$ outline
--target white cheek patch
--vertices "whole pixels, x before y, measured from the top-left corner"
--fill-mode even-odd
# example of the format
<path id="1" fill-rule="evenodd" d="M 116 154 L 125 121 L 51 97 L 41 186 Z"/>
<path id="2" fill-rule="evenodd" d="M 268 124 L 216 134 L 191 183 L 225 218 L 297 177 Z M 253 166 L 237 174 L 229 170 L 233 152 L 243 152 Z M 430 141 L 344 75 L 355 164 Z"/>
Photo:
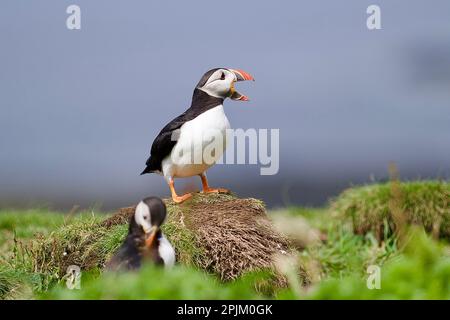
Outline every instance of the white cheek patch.
<path id="1" fill-rule="evenodd" d="M 206 83 L 201 89 L 210 95 L 216 97 L 222 98 L 226 96 L 230 89 L 231 84 L 234 79 L 234 75 L 229 72 L 225 70 L 220 69 L 213 73 L 210 77 Z M 225 80 L 220 80 L 222 73 L 225 73 Z"/>
<path id="2" fill-rule="evenodd" d="M 149 208 L 145 203 L 141 201 L 137 206 L 135 212 L 135 222 L 146 230 L 150 230 L 151 226 L 151 217 Z M 148 217 L 145 220 L 144 217 Z"/>
<path id="3" fill-rule="evenodd" d="M 229 92 L 230 86 L 227 81 L 222 81 L 218 80 L 220 81 L 215 81 L 210 84 L 209 84 L 203 88 L 203 90 L 212 96 L 219 97 L 219 98 L 223 97 Z"/>

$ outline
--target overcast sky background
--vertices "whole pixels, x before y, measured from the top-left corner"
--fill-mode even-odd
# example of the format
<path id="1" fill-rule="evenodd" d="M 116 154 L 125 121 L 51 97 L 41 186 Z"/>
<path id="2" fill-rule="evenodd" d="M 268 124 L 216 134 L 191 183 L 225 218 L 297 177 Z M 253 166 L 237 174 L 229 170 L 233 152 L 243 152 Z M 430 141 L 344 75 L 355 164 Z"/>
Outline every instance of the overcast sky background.
<path id="1" fill-rule="evenodd" d="M 189 106 L 193 88 L 204 72 L 213 67 L 243 68 L 257 78 L 255 83 L 238 83 L 239 90 L 252 98 L 248 103 L 226 101 L 225 110 L 234 128 L 280 128 L 280 172 L 274 176 L 260 176 L 258 166 L 226 165 L 214 166 L 208 173 L 212 186 L 228 187 L 240 195 L 262 198 L 272 207 L 294 204 L 321 205 L 348 186 L 386 178 L 388 163 L 395 160 L 404 179 L 450 177 L 450 1 L 444 0 L 432 1 L 331 1 L 157 1 L 31 1 L 1 0 L 0 6 L 0 206 L 48 204 L 56 208 L 69 208 L 76 204 L 88 207 L 97 204 L 106 209 L 133 203 L 147 195 L 169 196 L 169 190 L 162 177 L 155 175 L 140 176 L 153 139 L 162 127 Z M 366 7 L 375 3 L 382 7 L 382 30 L 369 31 L 366 26 Z M 82 12 L 82 29 L 73 31 L 66 29 L 66 7 L 71 4 L 80 5 Z M 201 188 L 199 179 L 177 180 L 177 189 Z"/>

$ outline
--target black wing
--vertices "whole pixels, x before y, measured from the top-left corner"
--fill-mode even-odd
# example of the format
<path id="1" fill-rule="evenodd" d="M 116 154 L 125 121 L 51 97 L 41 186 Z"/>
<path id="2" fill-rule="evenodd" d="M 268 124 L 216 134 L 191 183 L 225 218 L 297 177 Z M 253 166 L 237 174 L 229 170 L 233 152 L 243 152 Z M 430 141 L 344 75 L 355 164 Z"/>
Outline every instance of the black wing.
<path id="1" fill-rule="evenodd" d="M 151 149 L 151 154 L 146 163 L 146 167 L 141 174 L 149 173 L 153 172 L 162 171 L 161 167 L 161 163 L 164 158 L 169 155 L 175 145 L 177 141 L 178 136 L 180 127 L 186 122 L 195 118 L 197 116 L 188 110 L 167 124 L 161 131 L 158 135 L 153 142 Z"/>
<path id="2" fill-rule="evenodd" d="M 105 268 L 110 271 L 127 270 L 131 270 L 140 268 L 141 262 L 141 257 L 138 250 L 131 245 L 126 241 L 119 249 L 117 253 L 106 263 Z"/>

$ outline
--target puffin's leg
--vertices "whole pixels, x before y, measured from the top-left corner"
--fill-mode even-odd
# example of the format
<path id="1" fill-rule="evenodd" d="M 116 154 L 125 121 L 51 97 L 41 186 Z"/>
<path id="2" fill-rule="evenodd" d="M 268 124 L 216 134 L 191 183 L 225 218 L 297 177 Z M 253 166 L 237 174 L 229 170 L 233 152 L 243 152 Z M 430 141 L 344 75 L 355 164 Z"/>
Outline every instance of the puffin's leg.
<path id="1" fill-rule="evenodd" d="M 230 193 L 230 191 L 226 189 L 222 188 L 212 188 L 209 186 L 207 178 L 205 173 L 203 173 L 199 175 L 201 178 L 203 190 L 202 192 L 205 193 Z"/>
<path id="2" fill-rule="evenodd" d="M 181 203 L 193 196 L 192 195 L 191 193 L 183 194 L 185 195 L 179 196 L 177 195 L 174 186 L 174 180 L 171 176 L 168 183 L 169 185 L 172 197 L 172 200 L 176 203 Z"/>

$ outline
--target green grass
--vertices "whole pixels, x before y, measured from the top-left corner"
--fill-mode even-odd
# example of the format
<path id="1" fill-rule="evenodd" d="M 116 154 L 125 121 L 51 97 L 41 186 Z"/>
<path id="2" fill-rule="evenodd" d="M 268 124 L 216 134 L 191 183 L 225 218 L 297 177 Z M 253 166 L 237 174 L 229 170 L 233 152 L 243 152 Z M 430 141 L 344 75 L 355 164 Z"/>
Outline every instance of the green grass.
<path id="1" fill-rule="evenodd" d="M 44 209 L 23 211 L 19 210 L 8 210 L 4 209 L 0 211 L 0 244 L 4 245 L 15 238 L 14 236 L 24 239 L 32 238 L 37 233 L 48 234 L 48 233 L 64 223 L 65 216 L 59 214 L 50 212 Z M 2 250 L 0 246 L 0 251 Z"/>
<path id="2" fill-rule="evenodd" d="M 332 207 L 335 214 L 340 218 L 347 218 L 352 221 L 355 233 L 364 234 L 370 231 L 373 232 L 376 237 L 380 239 L 387 235 L 391 234 L 396 231 L 395 220 L 391 206 L 393 205 L 392 201 L 396 201 L 395 205 L 405 214 L 406 220 L 410 223 L 418 224 L 422 226 L 429 232 L 433 231 L 442 238 L 450 239 L 450 183 L 439 181 L 418 181 L 414 182 L 407 182 L 399 184 L 398 195 L 399 199 L 393 199 L 393 195 L 396 191 L 392 189 L 392 183 L 363 186 L 358 188 L 351 188 L 345 191 L 333 202 Z"/>
<path id="3" fill-rule="evenodd" d="M 64 224 L 67 218 L 62 214 L 43 209 L 25 210 L 2 209 L 0 212 L 0 299 L 29 298 L 33 297 L 33 292 L 42 290 L 42 284 L 40 275 L 30 272 L 30 262 L 28 258 L 24 256 L 24 244 L 37 235 L 46 236 L 52 231 Z"/>
<path id="4" fill-rule="evenodd" d="M 448 249 L 434 241 L 420 229 L 412 229 L 410 235 L 409 242 L 402 254 L 386 262 L 381 269 L 381 284 L 380 289 L 367 289 L 367 276 L 361 277 L 356 274 L 348 275 L 342 278 L 330 278 L 321 283 L 302 297 L 310 299 L 442 299 L 446 300 L 450 299 L 450 258 Z"/>
<path id="5" fill-rule="evenodd" d="M 217 278 L 194 269 L 180 266 L 168 270 L 150 265 L 147 265 L 137 272 L 128 272 L 119 274 L 107 273 L 100 277 L 88 275 L 83 275 L 88 279 L 82 279 L 81 290 L 69 290 L 62 284 L 57 286 L 52 290 L 41 295 L 41 299 L 260 299 L 264 297 L 254 290 L 254 284 L 267 276 L 263 274 L 250 274 L 234 282 L 223 284 Z"/>
<path id="6" fill-rule="evenodd" d="M 296 270 L 287 260 L 279 263 L 289 282 L 288 288 L 276 288 L 272 286 L 273 278 L 269 272 L 248 274 L 232 282 L 223 283 L 215 276 L 198 269 L 189 257 L 196 254 L 192 236 L 178 229 L 176 224 L 167 224 L 164 231 L 173 237 L 178 249 L 188 253 L 181 259 L 183 263 L 172 270 L 166 270 L 149 265 L 138 272 L 115 274 L 102 274 L 98 262 L 107 259 L 119 245 L 126 233 L 127 225 L 99 228 L 98 223 L 103 217 L 86 214 L 68 219 L 66 216 L 41 210 L 31 211 L 0 211 L 0 299 L 30 298 L 49 299 L 255 299 L 259 298 L 276 299 L 450 299 L 450 248 L 448 243 L 449 199 L 449 183 L 427 181 L 403 183 L 399 185 L 400 192 L 396 192 L 391 184 L 380 184 L 349 189 L 334 200 L 329 208 L 289 208 L 271 212 L 271 216 L 276 223 L 278 217 L 283 217 L 283 221 L 295 225 L 296 219 L 300 221 L 302 233 L 319 234 L 323 236 L 320 241 L 307 242 L 293 262 L 303 265 L 311 280 L 307 287 L 300 287 Z M 82 274 L 81 290 L 68 290 L 61 278 L 65 271 L 64 259 L 69 256 L 73 257 L 68 260 L 91 270 Z M 367 267 L 375 264 L 381 268 L 381 289 L 369 290 L 366 285 L 368 275 Z M 88 250 L 80 250 L 83 246 L 71 248 L 70 243 L 84 244 L 93 242 Z M 394 214 L 400 210 L 405 219 L 398 219 Z M 95 240 L 91 233 L 95 227 Z"/>

